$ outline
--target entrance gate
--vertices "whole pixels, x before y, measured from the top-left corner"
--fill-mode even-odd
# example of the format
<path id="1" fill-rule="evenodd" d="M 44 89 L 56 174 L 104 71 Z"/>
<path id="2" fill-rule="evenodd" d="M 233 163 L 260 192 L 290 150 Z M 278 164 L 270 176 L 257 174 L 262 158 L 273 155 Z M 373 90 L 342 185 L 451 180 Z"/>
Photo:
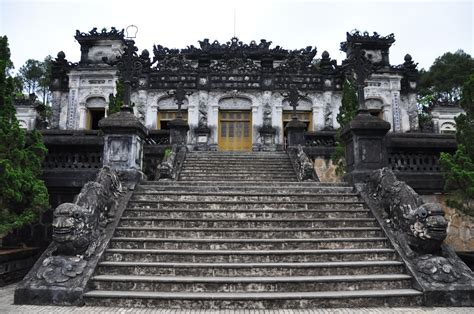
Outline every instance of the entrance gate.
<path id="1" fill-rule="evenodd" d="M 219 129 L 218 146 L 220 150 L 235 151 L 250 151 L 252 148 L 252 130 L 251 111 L 219 111 Z"/>

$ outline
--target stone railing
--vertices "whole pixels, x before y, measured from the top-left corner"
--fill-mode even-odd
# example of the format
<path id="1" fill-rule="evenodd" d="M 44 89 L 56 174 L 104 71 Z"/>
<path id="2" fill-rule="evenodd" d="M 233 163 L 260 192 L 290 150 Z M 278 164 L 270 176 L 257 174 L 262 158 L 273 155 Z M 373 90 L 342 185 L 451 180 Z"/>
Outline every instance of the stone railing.
<path id="1" fill-rule="evenodd" d="M 14 300 L 15 304 L 83 305 L 83 294 L 87 289 L 87 285 L 111 238 L 132 193 L 130 189 L 122 188 L 123 182 L 119 178 L 117 172 L 107 167 L 102 167 L 94 180 L 87 182 L 82 188 L 73 203 L 63 203 L 55 208 L 52 229 L 52 242 L 36 262 L 29 272 L 15 290 Z"/>
<path id="2" fill-rule="evenodd" d="M 42 177 L 50 191 L 56 187 L 62 190 L 70 188 L 72 189 L 71 193 L 76 194 L 83 185 L 94 178 L 96 174 L 102 166 L 103 142 L 103 138 L 98 131 L 89 131 L 83 130 L 79 131 L 63 130 L 43 130 L 42 133 L 44 142 L 48 152 L 43 163 L 43 173 Z M 54 206 L 58 204 L 51 204 Z"/>
<path id="3" fill-rule="evenodd" d="M 169 130 L 149 130 L 148 136 L 145 140 L 145 144 L 152 145 L 169 145 L 170 143 L 170 134 Z"/>
<path id="4" fill-rule="evenodd" d="M 442 171 L 439 162 L 439 157 L 441 152 L 446 152 L 453 153 L 456 149 L 456 145 L 455 136 L 450 134 L 416 133 L 388 133 L 385 137 L 385 141 L 384 145 L 387 151 L 387 159 L 385 165 L 390 169 L 394 171 L 401 180 L 405 181 L 419 193 L 426 193 L 439 192 L 443 190 L 444 181 Z M 305 138 L 306 144 L 304 149 L 308 156 L 313 159 L 320 157 L 329 159 L 334 152 L 336 131 L 318 131 L 316 132 L 305 132 Z"/>
<path id="5" fill-rule="evenodd" d="M 158 167 L 162 161 L 166 149 L 171 147 L 170 142 L 170 134 L 169 130 L 149 130 L 148 136 L 145 140 L 143 160 L 143 170 L 148 180 L 157 180 L 157 171 Z"/>
<path id="6" fill-rule="evenodd" d="M 43 163 L 43 169 L 83 169 L 87 168 L 91 169 L 99 169 L 102 165 L 102 152 L 71 152 L 57 151 L 53 151 L 47 155 Z"/>
<path id="7" fill-rule="evenodd" d="M 386 167 L 372 172 L 365 183 L 357 183 L 355 186 L 362 199 L 366 202 L 394 248 L 403 260 L 409 273 L 413 276 L 413 282 L 417 288 L 423 292 L 425 306 L 471 306 L 474 301 L 474 274 L 460 259 L 456 254 L 453 249 L 444 243 L 447 234 L 448 222 L 444 217 L 443 207 L 437 203 L 427 203 L 408 185 L 404 182 L 399 180 L 393 171 Z"/>
<path id="8" fill-rule="evenodd" d="M 306 154 L 302 146 L 300 145 L 294 147 L 289 147 L 287 150 L 289 156 L 294 169 L 297 175 L 298 181 L 318 181 L 317 175 L 316 175 L 313 164 Z"/>
<path id="9" fill-rule="evenodd" d="M 439 157 L 441 152 L 446 152 L 453 153 L 456 149 L 455 135 L 445 134 L 407 133 L 391 133 L 386 135 L 385 140 L 385 144 L 387 151 L 387 164 L 388 168 L 394 171 L 399 179 L 406 182 L 419 193 L 428 193 L 439 192 L 443 190 L 444 181 L 442 171 L 439 162 Z"/>
<path id="10" fill-rule="evenodd" d="M 319 131 L 315 132 L 305 132 L 305 151 L 309 156 L 314 157 L 318 157 L 331 158 L 331 156 L 334 152 L 334 148 L 336 144 L 336 138 L 335 140 L 336 131 Z"/>
<path id="11" fill-rule="evenodd" d="M 164 155 L 162 162 L 159 164 L 155 178 L 161 180 L 176 180 L 179 176 L 181 169 L 185 159 L 186 153 L 186 147 L 174 144 L 168 153 Z"/>

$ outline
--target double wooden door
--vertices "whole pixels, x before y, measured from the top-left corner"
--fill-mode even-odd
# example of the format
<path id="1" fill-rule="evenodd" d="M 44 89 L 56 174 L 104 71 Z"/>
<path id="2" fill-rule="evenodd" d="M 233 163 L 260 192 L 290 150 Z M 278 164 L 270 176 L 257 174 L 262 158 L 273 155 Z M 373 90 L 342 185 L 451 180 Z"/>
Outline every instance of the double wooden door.
<path id="1" fill-rule="evenodd" d="M 252 126 L 251 111 L 219 111 L 219 130 L 218 145 L 220 150 L 237 151 L 250 151 L 252 148 Z"/>

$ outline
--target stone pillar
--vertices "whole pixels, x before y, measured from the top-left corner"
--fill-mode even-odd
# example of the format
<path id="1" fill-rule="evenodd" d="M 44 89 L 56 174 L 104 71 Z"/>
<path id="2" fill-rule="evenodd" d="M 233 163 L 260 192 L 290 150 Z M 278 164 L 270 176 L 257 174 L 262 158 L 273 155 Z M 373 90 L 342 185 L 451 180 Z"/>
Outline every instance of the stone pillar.
<path id="1" fill-rule="evenodd" d="M 306 129 L 306 125 L 302 122 L 296 119 L 294 119 L 288 123 L 285 128 L 285 131 L 287 139 L 287 146 L 292 146 L 303 145 L 305 144 L 305 140 L 304 135 Z"/>
<path id="2" fill-rule="evenodd" d="M 185 146 L 187 143 L 187 134 L 189 130 L 189 126 L 187 122 L 181 118 L 177 118 L 169 122 L 170 138 L 170 144 L 172 145 L 176 144 L 179 146 Z"/>
<path id="3" fill-rule="evenodd" d="M 150 129 L 157 129 L 157 114 L 158 110 L 157 105 L 150 105 L 147 110 L 146 119 L 145 118 L 147 128 Z"/>
<path id="4" fill-rule="evenodd" d="M 373 116 L 366 110 L 360 110 L 355 118 L 347 125 L 342 129 L 341 138 L 345 144 L 346 158 L 346 173 L 342 178 L 351 184 L 364 182 L 368 176 L 373 170 L 381 168 L 386 165 L 386 151 L 384 143 L 384 136 L 390 129 L 390 123 Z"/>
<path id="5" fill-rule="evenodd" d="M 124 108 L 122 111 L 115 113 L 99 121 L 99 126 L 104 133 L 104 142 L 103 165 L 115 170 L 121 174 L 121 178 L 126 182 L 136 182 L 145 178 L 142 171 L 143 149 L 143 142 L 148 133 L 146 128 L 132 112 Z"/>
<path id="6" fill-rule="evenodd" d="M 276 139 L 277 149 L 279 150 L 283 149 L 284 139 L 284 131 L 282 126 L 283 114 L 283 106 L 281 101 L 277 101 L 274 97 L 274 102 L 275 104 L 272 111 L 272 127 L 276 129 Z"/>
<path id="7" fill-rule="evenodd" d="M 80 129 L 86 129 L 86 128 L 87 110 L 85 106 L 85 104 L 80 104 L 79 107 L 79 119 L 77 128 Z"/>

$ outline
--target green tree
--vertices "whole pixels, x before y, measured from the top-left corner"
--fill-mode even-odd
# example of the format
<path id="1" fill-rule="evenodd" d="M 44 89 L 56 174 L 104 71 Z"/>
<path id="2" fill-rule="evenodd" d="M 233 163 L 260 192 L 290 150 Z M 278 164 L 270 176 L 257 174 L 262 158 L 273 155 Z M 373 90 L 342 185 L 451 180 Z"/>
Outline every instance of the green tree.
<path id="1" fill-rule="evenodd" d="M 458 209 L 470 215 L 474 216 L 474 73 L 469 78 L 463 85 L 460 104 L 467 114 L 462 114 L 455 119 L 456 123 L 456 138 L 458 145 L 457 151 L 452 155 L 445 153 L 441 153 L 440 162 L 445 172 L 445 190 L 451 192 L 451 194 L 447 201 L 448 205 Z"/>
<path id="2" fill-rule="evenodd" d="M 430 106 L 437 104 L 457 104 L 460 98 L 462 86 L 468 79 L 470 74 L 474 72 L 474 59 L 468 54 L 461 50 L 459 50 L 454 53 L 448 52 L 437 58 L 428 71 L 420 70 L 419 93 L 419 99 L 422 104 L 424 100 Z"/>
<path id="3" fill-rule="evenodd" d="M 37 93 L 38 91 L 41 95 L 43 105 L 45 105 L 50 102 L 49 101 L 49 94 L 50 96 L 49 88 L 51 81 L 51 72 L 52 58 L 49 54 L 40 65 L 42 69 L 41 70 L 42 74 L 39 80 L 38 84 L 38 88 Z"/>
<path id="4" fill-rule="evenodd" d="M 35 93 L 39 85 L 39 83 L 43 74 L 43 67 L 40 61 L 32 59 L 28 59 L 23 66 L 20 66 L 19 73 L 23 80 L 24 84 L 25 91 L 29 94 Z"/>
<path id="5" fill-rule="evenodd" d="M 124 84 L 122 80 L 118 80 L 116 84 L 116 93 L 115 95 L 111 94 L 109 96 L 109 102 L 108 113 L 109 115 L 120 111 L 122 106 L 123 106 L 124 88 Z"/>
<path id="6" fill-rule="evenodd" d="M 34 221 L 42 211 L 48 208 L 48 193 L 43 181 L 37 179 L 41 172 L 41 166 L 46 150 L 40 133 L 36 131 L 26 134 L 24 130 L 20 128 L 16 116 L 16 111 L 12 103 L 14 88 L 14 80 L 7 71 L 8 64 L 11 63 L 7 37 L 3 35 L 0 39 L 0 234 L 4 234 L 14 229 L 21 227 Z"/>
<path id="7" fill-rule="evenodd" d="M 358 102 L 357 93 L 355 88 L 350 82 L 346 80 L 343 85 L 341 105 L 336 119 L 340 126 L 336 133 L 336 144 L 335 151 L 332 156 L 332 160 L 336 167 L 336 174 L 341 175 L 345 173 L 345 147 L 340 138 L 340 134 L 343 127 L 347 125 L 356 115 L 358 110 Z"/>

